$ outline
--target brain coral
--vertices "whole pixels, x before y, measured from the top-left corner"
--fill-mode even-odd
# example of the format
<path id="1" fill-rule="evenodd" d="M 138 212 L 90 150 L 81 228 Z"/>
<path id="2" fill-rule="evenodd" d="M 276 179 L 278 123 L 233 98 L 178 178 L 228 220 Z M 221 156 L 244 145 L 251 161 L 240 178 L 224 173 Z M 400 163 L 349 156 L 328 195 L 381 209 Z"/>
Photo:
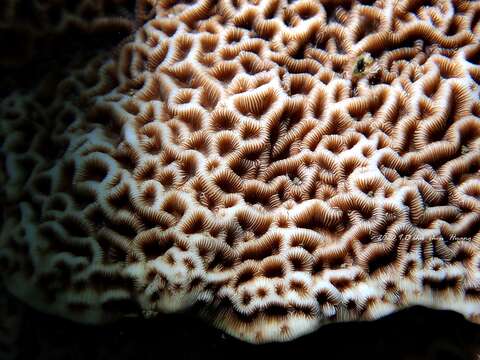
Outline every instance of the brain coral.
<path id="1" fill-rule="evenodd" d="M 285 341 L 305 334 L 328 322 L 374 319 L 414 304 L 459 311 L 472 321 L 480 321 L 480 69 L 480 2 L 457 0 L 414 1 L 410 0 L 186 0 L 142 0 L 136 5 L 138 28 L 112 55 L 95 57 L 83 66 L 73 68 L 45 101 L 45 86 L 7 96 L 1 104 L 1 181 L 5 189 L 0 240 L 1 278 L 10 292 L 36 308 L 82 322 L 97 323 L 132 313 L 147 316 L 190 309 L 230 334 L 250 342 Z"/>

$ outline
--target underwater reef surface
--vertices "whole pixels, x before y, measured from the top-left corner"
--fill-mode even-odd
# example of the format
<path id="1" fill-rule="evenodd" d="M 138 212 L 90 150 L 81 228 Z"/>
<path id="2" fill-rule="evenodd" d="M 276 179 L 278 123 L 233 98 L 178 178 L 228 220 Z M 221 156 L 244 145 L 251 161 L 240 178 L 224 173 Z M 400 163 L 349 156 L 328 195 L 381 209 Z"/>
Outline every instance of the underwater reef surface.
<path id="1" fill-rule="evenodd" d="M 309 0 L 88 1 L 69 3 L 61 1 L 8 0 L 0 22 L 0 37 L 13 45 L 0 58 L 0 69 L 5 75 L 0 81 L 0 183 L 1 189 L 0 278 L 7 291 L 37 310 L 86 324 L 100 324 L 131 317 L 158 318 L 147 323 L 161 325 L 162 314 L 189 311 L 232 336 L 251 343 L 286 341 L 314 332 L 329 323 L 377 319 L 415 305 L 455 311 L 474 322 L 480 321 L 480 81 L 480 3 L 467 1 Z"/>

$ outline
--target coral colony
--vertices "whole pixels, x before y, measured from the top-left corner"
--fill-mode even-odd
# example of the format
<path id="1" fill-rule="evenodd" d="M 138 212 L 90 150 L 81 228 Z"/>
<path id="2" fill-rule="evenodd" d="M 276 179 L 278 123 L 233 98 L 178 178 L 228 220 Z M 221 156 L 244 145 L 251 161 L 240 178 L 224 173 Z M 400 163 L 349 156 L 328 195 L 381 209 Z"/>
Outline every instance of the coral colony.
<path id="1" fill-rule="evenodd" d="M 135 17 L 130 24 L 104 11 L 83 20 L 80 12 L 59 12 L 62 25 L 72 21 L 136 29 L 113 50 L 73 66 L 53 90 L 52 102 L 40 100 L 46 89 L 41 83 L 31 91 L 15 93 L 1 101 L 0 150 L 3 194 L 0 245 L 1 278 L 9 292 L 39 310 L 87 323 L 100 323 L 133 314 L 146 317 L 189 309 L 233 336 L 252 343 L 291 340 L 330 322 L 374 319 L 415 304 L 456 311 L 473 321 L 480 322 L 480 65 L 480 2 L 457 0 L 296 0 L 195 0 L 191 1 L 138 0 Z M 109 1 L 119 8 L 123 1 Z"/>

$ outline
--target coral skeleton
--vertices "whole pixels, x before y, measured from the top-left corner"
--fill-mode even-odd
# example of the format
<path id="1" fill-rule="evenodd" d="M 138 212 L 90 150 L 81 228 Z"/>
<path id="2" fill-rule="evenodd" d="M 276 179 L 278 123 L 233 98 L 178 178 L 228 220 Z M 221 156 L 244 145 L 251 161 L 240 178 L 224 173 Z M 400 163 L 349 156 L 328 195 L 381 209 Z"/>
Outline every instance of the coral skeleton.
<path id="1" fill-rule="evenodd" d="M 480 322 L 480 64 L 480 2 L 459 0 L 138 0 L 131 28 L 136 30 L 113 51 L 106 51 L 68 69 L 68 74 L 52 88 L 41 82 L 30 91 L 18 90 L 0 102 L 0 185 L 3 189 L 0 242 L 0 278 L 10 293 L 37 309 L 85 323 L 100 323 L 131 315 L 150 317 L 160 313 L 191 311 L 231 335 L 252 343 L 291 340 L 334 321 L 372 320 L 413 305 L 457 311 L 473 322 Z M 101 21 L 118 23 L 116 15 Z"/>

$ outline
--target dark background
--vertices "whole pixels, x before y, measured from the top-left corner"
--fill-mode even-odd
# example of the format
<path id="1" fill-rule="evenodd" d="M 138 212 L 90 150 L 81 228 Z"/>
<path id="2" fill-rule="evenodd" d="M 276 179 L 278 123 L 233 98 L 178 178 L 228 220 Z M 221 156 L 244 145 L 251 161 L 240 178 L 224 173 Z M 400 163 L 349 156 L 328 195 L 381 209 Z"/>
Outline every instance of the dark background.
<path id="1" fill-rule="evenodd" d="M 301 359 L 305 356 L 316 359 L 480 359 L 480 326 L 467 321 L 459 314 L 449 311 L 436 311 L 421 307 L 414 307 L 373 322 L 357 322 L 325 325 L 314 333 L 290 342 L 261 345 L 252 345 L 235 339 L 188 314 L 165 316 L 150 320 L 138 319 L 128 319 L 105 326 L 85 326 L 36 312 L 25 308 L 17 349 L 20 359 L 30 360 L 37 359 L 113 359 L 117 360 L 130 359 L 154 360 L 167 358 L 176 359 L 271 359 L 278 358 Z"/>

